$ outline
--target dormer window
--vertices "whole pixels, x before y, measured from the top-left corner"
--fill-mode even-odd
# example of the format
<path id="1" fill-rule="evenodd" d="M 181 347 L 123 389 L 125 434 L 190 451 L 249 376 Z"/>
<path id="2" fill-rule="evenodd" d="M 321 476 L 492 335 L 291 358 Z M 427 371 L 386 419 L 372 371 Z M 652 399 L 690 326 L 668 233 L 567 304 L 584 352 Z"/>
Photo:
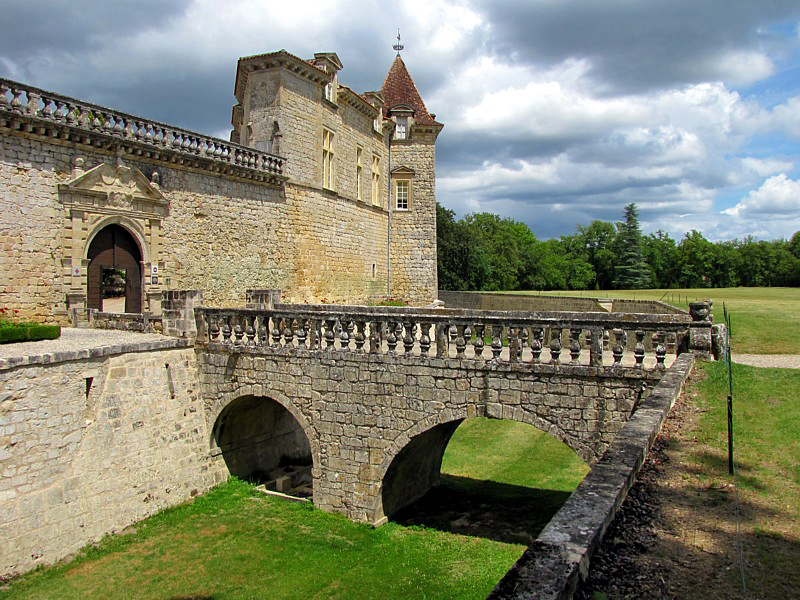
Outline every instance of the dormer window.
<path id="1" fill-rule="evenodd" d="M 400 140 L 404 140 L 408 138 L 408 117 L 396 117 L 395 139 Z"/>

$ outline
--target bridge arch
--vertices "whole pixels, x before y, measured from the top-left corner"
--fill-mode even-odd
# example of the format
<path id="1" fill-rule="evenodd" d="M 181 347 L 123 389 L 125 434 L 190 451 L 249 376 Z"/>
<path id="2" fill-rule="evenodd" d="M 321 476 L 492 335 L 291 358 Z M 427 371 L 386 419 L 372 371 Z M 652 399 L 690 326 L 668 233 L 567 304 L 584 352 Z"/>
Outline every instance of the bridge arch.
<path id="1" fill-rule="evenodd" d="M 482 405 L 476 410 L 469 410 L 465 407 L 457 410 L 447 410 L 418 421 L 398 436 L 386 450 L 384 459 L 380 466 L 380 491 L 375 498 L 372 511 L 373 523 L 380 524 L 401 508 L 420 498 L 432 487 L 439 484 L 442 459 L 451 438 L 460 424 L 468 417 L 486 417 L 510 420 L 533 426 L 568 446 L 582 461 L 591 466 L 596 460 L 590 443 L 566 432 L 556 424 L 545 420 L 535 413 L 521 410 L 507 411 L 503 414 L 487 414 Z"/>
<path id="2" fill-rule="evenodd" d="M 241 386 L 214 404 L 206 414 L 210 433 L 209 446 L 213 456 L 221 456 L 232 475 L 244 478 L 266 479 L 269 473 L 289 461 L 303 462 L 306 457 L 310 459 L 313 478 L 318 476 L 320 452 L 317 432 L 300 409 L 280 392 L 255 389 L 251 386 Z"/>

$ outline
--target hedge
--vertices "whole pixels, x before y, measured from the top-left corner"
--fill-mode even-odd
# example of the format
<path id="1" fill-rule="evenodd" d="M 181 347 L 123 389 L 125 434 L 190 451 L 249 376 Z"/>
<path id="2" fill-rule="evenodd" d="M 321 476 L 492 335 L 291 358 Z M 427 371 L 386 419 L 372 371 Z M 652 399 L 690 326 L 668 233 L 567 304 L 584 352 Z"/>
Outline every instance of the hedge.
<path id="1" fill-rule="evenodd" d="M 0 343 L 10 343 L 27 341 L 50 340 L 59 338 L 61 334 L 61 327 L 57 325 L 49 325 L 30 323 L 16 323 L 14 324 L 5 324 L 0 327 Z"/>

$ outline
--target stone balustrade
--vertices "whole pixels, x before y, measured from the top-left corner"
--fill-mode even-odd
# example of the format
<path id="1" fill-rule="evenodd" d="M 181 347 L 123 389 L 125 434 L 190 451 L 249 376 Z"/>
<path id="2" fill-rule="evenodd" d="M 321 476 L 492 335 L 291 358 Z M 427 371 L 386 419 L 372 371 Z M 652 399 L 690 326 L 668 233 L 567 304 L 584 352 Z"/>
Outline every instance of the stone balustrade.
<path id="1" fill-rule="evenodd" d="M 8 128 L 111 150 L 122 149 L 133 155 L 236 176 L 260 182 L 278 184 L 284 180 L 284 158 L 230 142 L 124 113 L 5 79 L 0 79 L 0 127 Z"/>
<path id="2" fill-rule="evenodd" d="M 201 308 L 195 310 L 199 344 L 236 352 L 283 352 L 306 351 L 366 353 L 393 356 L 408 356 L 473 360 L 487 362 L 587 366 L 663 370 L 668 353 L 677 354 L 686 349 L 691 318 L 687 315 L 665 314 L 587 313 L 543 313 L 325 305 L 302 305 L 278 304 L 272 309 L 235 309 Z"/>

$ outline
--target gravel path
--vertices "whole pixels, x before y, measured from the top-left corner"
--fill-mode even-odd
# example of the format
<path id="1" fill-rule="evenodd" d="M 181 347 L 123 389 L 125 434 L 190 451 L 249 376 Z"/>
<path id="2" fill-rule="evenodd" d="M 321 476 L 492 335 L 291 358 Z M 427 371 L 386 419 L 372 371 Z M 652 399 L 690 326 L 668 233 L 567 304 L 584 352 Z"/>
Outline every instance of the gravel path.
<path id="1" fill-rule="evenodd" d="M 777 355 L 755 354 L 739 354 L 733 353 L 732 358 L 733 362 L 750 366 L 774 368 L 785 368 L 800 369 L 800 355 Z"/>

